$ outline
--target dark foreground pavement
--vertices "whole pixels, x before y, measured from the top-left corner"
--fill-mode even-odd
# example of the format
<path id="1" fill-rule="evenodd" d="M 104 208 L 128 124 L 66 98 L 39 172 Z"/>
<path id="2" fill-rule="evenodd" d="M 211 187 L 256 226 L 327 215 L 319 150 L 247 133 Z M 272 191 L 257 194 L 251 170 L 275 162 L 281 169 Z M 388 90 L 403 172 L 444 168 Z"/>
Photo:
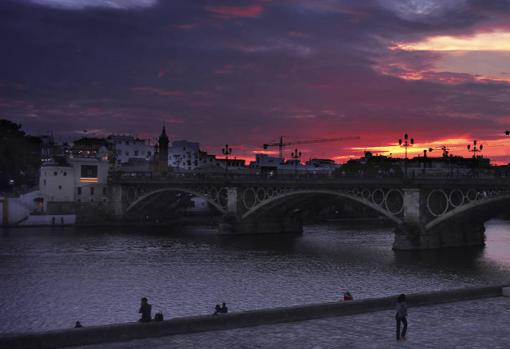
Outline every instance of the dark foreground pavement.
<path id="1" fill-rule="evenodd" d="M 293 349 L 308 348 L 312 349 L 333 348 L 510 348 L 510 298 L 503 297 L 481 299 L 410 308 L 408 320 L 409 324 L 407 340 L 398 342 L 395 338 L 395 323 L 393 311 L 387 311 L 271 325 L 161 337 L 128 341 L 124 342 L 74 347 L 76 349 L 136 349 L 149 348 L 153 349 L 174 348 L 192 349 L 203 348 L 256 348 Z"/>

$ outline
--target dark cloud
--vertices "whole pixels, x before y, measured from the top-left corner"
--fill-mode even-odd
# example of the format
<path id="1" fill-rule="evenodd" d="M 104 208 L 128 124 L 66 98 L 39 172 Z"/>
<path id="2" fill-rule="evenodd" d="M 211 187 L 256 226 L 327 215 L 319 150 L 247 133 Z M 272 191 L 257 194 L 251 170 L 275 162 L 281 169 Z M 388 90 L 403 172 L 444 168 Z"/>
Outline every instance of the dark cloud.
<path id="1" fill-rule="evenodd" d="M 0 57 L 0 116 L 21 122 L 34 133 L 51 129 L 64 134 L 86 129 L 156 135 L 164 123 L 173 138 L 197 140 L 214 149 L 226 142 L 238 145 L 246 155 L 261 144 L 281 135 L 297 138 L 315 138 L 357 134 L 367 146 L 391 143 L 407 130 L 423 140 L 443 139 L 455 135 L 493 135 L 509 116 L 510 101 L 506 97 L 510 91 L 508 83 L 482 80 L 469 74 L 433 71 L 438 54 L 429 52 L 408 52 L 391 48 L 397 42 L 411 42 L 433 35 L 457 35 L 504 28 L 510 12 L 509 1 L 430 0 L 304 1 L 146 1 L 144 6 L 132 6 L 136 1 L 112 1 L 113 6 L 96 6 L 100 1 L 45 0 L 21 1 L 6 0 L 0 3 L 0 38 L 3 53 Z M 338 148 L 317 147 L 315 155 L 338 155 Z"/>
<path id="2" fill-rule="evenodd" d="M 124 9 L 128 9 L 150 7 L 154 6 L 158 0 L 107 0 L 109 1 L 101 0 L 25 0 L 26 2 L 57 8 L 73 10 L 79 10 L 87 8 L 111 8 L 119 10 Z"/>

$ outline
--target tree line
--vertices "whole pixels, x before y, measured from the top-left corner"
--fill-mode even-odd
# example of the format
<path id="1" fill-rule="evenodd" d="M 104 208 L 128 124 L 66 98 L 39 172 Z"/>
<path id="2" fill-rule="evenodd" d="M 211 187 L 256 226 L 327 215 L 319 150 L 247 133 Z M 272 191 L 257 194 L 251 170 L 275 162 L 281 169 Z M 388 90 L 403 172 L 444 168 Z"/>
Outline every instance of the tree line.
<path id="1" fill-rule="evenodd" d="M 7 192 L 16 188 L 28 187 L 32 187 L 36 185 L 38 181 L 38 177 L 41 160 L 41 154 L 42 142 L 39 137 L 28 135 L 22 130 L 22 126 L 6 119 L 0 119 L 0 192 Z"/>

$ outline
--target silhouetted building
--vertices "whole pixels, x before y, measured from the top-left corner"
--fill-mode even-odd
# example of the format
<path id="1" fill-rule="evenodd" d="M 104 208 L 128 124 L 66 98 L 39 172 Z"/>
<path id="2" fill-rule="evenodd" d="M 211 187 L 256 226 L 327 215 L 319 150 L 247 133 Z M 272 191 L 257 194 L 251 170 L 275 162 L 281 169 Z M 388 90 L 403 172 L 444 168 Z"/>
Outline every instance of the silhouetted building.
<path id="1" fill-rule="evenodd" d="M 92 138 L 84 137 L 73 142 L 71 150 L 71 157 L 76 158 L 100 158 L 104 160 L 108 160 L 111 158 L 110 153 L 111 149 L 111 145 L 106 139 L 102 138 Z"/>
<path id="2" fill-rule="evenodd" d="M 157 158 L 156 158 L 158 162 L 158 172 L 162 174 L 166 174 L 168 171 L 168 157 L 169 139 L 166 133 L 166 130 L 164 125 L 162 131 L 162 132 L 158 140 L 158 149 L 157 147 L 158 154 Z"/>

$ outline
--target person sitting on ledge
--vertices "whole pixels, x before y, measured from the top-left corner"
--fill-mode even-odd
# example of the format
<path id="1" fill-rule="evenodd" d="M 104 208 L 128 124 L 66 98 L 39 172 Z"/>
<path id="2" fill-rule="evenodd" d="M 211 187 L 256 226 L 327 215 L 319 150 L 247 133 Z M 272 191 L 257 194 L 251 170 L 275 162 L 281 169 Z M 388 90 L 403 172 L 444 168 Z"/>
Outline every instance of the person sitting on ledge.
<path id="1" fill-rule="evenodd" d="M 139 310 L 139 314 L 140 312 L 142 314 L 140 320 L 139 318 L 139 322 L 150 322 L 151 320 L 151 311 L 152 307 L 148 302 L 147 298 L 143 297 L 141 300 L 141 305 Z"/>
<path id="2" fill-rule="evenodd" d="M 83 327 L 80 322 L 81 321 L 76 321 L 74 329 L 75 328 L 82 328 Z"/>
<path id="3" fill-rule="evenodd" d="M 353 298 L 352 294 L 348 291 L 346 292 L 344 292 L 344 301 L 352 301 L 353 299 Z"/>
<path id="4" fill-rule="evenodd" d="M 226 303 L 222 303 L 222 305 L 220 309 L 220 312 L 224 314 L 228 313 L 228 306 L 227 308 Z"/>
<path id="5" fill-rule="evenodd" d="M 217 315 L 217 314 L 221 313 L 221 306 L 218 304 L 216 304 L 214 313 L 213 314 L 213 315 Z"/>

